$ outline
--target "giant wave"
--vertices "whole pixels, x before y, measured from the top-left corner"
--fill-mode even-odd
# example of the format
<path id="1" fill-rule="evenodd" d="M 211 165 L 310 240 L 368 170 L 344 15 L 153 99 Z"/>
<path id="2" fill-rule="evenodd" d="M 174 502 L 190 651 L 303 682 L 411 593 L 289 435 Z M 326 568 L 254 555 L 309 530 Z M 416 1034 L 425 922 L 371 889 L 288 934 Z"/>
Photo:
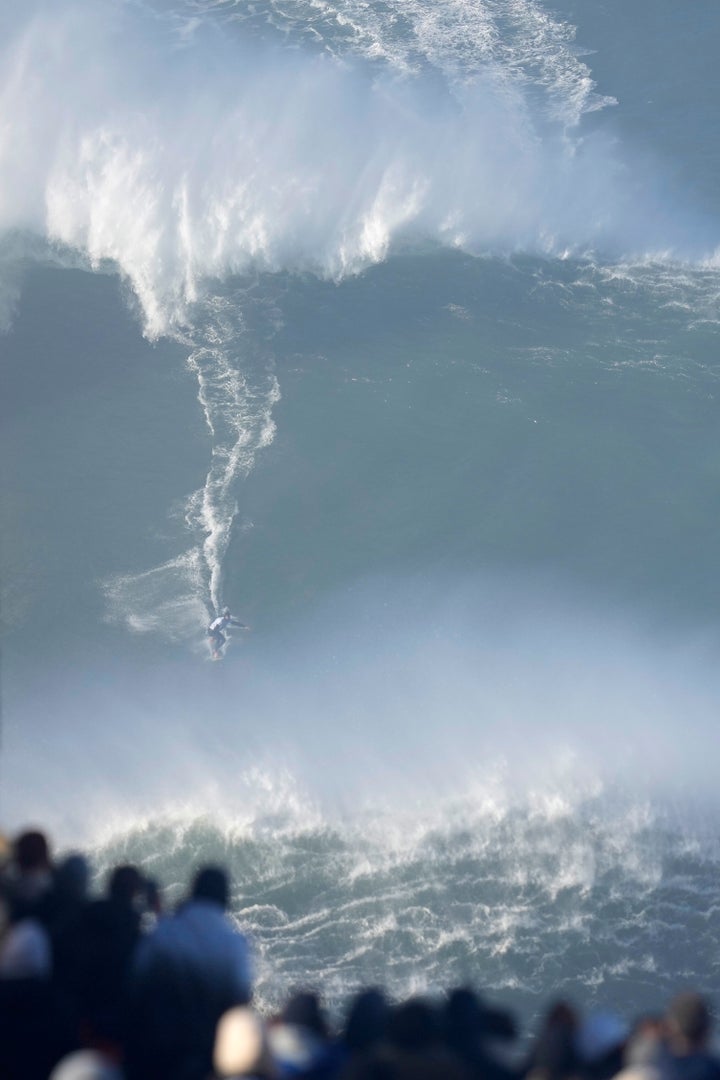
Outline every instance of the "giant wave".
<path id="1" fill-rule="evenodd" d="M 120 859 L 139 860 L 179 897 L 191 863 L 213 857 L 229 862 L 238 883 L 232 908 L 258 942 L 260 999 L 271 1006 L 293 982 L 315 980 L 335 1003 L 359 981 L 385 981 L 398 994 L 472 977 L 531 1012 L 550 988 L 621 1007 L 654 1006 L 679 977 L 712 987 L 717 939 L 714 742 L 717 689 L 714 601 L 715 363 L 718 314 L 717 222 L 665 180 L 673 165 L 622 138 L 572 25 L 532 0 L 254 3 L 63 1 L 4 12 L 0 65 L 0 316 L 11 332 L 28 266 L 78 267 L 121 276 L 146 337 L 171 336 L 183 351 L 208 431 L 205 479 L 173 511 L 184 523 L 184 540 L 156 566 L 150 556 L 96 571 L 110 622 L 83 639 L 92 662 L 65 661 L 15 692 L 3 750 L 14 780 L 3 810 L 11 822 L 42 813 L 62 843 L 88 842 L 99 870 Z M 226 665 L 200 664 L 207 614 L 235 597 L 275 611 L 257 645 L 231 649 Z M 113 652 L 125 630 L 149 651 L 98 657 L 90 647 L 107 631 Z M 151 515 L 139 496 L 131 509 L 140 535 Z M 84 385 L 67 422 L 98 398 Z M 243 505 L 252 483 L 263 533 Z M 76 545 L 91 545 L 92 504 Z M 174 424 L 176 402 L 157 402 Z M 58 594 L 83 595 L 75 580 Z"/>
<path id="2" fill-rule="evenodd" d="M 78 260 L 119 272 L 134 290 L 147 335 L 176 334 L 186 344 L 213 446 L 205 485 L 189 496 L 185 517 L 194 543 L 159 567 L 128 575 L 120 571 L 106 583 L 110 617 L 139 632 L 168 627 L 171 636 L 187 636 L 223 602 L 223 565 L 238 509 L 237 488 L 273 435 L 272 412 L 281 390 L 274 372 L 272 300 L 258 309 L 246 285 L 229 293 L 217 282 L 242 275 L 309 272 L 338 281 L 384 259 L 401 244 L 415 249 L 440 244 L 479 254 L 524 251 L 566 258 L 598 251 L 645 261 L 678 258 L 715 262 L 702 215 L 680 206 L 668 207 L 648 161 L 635 160 L 606 134 L 582 130 L 582 118 L 611 103 L 595 91 L 589 69 L 578 55 L 570 26 L 552 18 L 534 1 L 444 7 L 418 1 L 400 11 L 352 5 L 257 6 L 240 18 L 233 5 L 161 6 L 79 2 L 57 5 L 35 4 L 6 16 L 0 82 L 6 125 L 0 150 L 3 307 L 7 318 L 18 296 L 18 265 L 37 256 L 38 238 L 51 246 L 45 258 Z M 265 330 L 247 332 L 265 319 Z"/>

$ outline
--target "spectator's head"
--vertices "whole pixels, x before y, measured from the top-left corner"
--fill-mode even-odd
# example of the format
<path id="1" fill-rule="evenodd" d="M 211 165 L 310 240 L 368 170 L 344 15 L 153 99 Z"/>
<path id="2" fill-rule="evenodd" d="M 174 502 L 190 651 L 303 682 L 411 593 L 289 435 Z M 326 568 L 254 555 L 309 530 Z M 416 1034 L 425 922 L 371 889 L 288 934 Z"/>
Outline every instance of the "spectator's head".
<path id="1" fill-rule="evenodd" d="M 387 1036 L 389 1041 L 396 1049 L 412 1054 L 424 1052 L 438 1040 L 439 1032 L 438 1014 L 431 1004 L 421 998 L 412 998 L 392 1010 L 389 1019 Z"/>
<path id="2" fill-rule="evenodd" d="M 114 868 L 111 873 L 108 885 L 108 896 L 115 901 L 131 906 L 135 904 L 138 897 L 142 894 L 144 887 L 144 880 L 138 869 L 132 865 L 122 865 Z"/>
<path id="3" fill-rule="evenodd" d="M 667 1054 L 666 1038 L 667 1032 L 667 1027 L 662 1016 L 649 1014 L 641 1017 L 636 1022 L 625 1047 L 624 1058 L 624 1065 L 629 1068 L 641 1071 L 647 1067 L 660 1067 L 664 1064 Z"/>
<path id="4" fill-rule="evenodd" d="M 31 908 L 43 899 L 53 885 L 51 857 L 48 842 L 44 833 L 33 829 L 19 834 L 14 840 L 10 872 L 11 878 L 12 903 L 16 917 L 20 915 L 23 907 Z"/>
<path id="5" fill-rule="evenodd" d="M 229 881 L 227 873 L 221 868 L 214 866 L 207 866 L 200 869 L 194 878 L 191 890 L 191 898 L 195 900 L 203 900 L 215 903 L 225 910 L 229 901 Z"/>
<path id="6" fill-rule="evenodd" d="M 248 1076 L 270 1078 L 276 1074 L 277 1070 L 269 1052 L 265 1030 L 261 1020 L 249 1007 L 236 1007 L 225 1013 L 220 1020 L 217 1028 L 213 1056 L 215 1072 L 220 1078 Z"/>
<path id="7" fill-rule="evenodd" d="M 96 1050 L 88 1049 L 82 1049 L 71 1053 L 60 1062 L 51 1073 L 50 1080 L 118 1080 L 120 1074 L 117 1066 Z"/>
<path id="8" fill-rule="evenodd" d="M 55 884 L 58 894 L 68 901 L 82 901 L 86 898 L 90 879 L 90 869 L 86 858 L 81 854 L 71 854 L 64 858 L 57 867 L 55 874 Z"/>
<path id="9" fill-rule="evenodd" d="M 546 1012 L 543 1026 L 546 1029 L 560 1029 L 574 1032 L 579 1028 L 579 1018 L 575 1008 L 568 1002 L 563 1000 L 559 1000 L 552 1003 Z"/>
<path id="10" fill-rule="evenodd" d="M 532 1068 L 536 1074 L 548 1078 L 559 1078 L 577 1075 L 579 1071 L 578 1051 L 576 1037 L 580 1022 L 577 1013 L 569 1003 L 561 1000 L 551 1004 L 545 1015 L 532 1051 Z"/>
<path id="11" fill-rule="evenodd" d="M 513 1039 L 516 1034 L 515 1022 L 511 1014 L 487 1006 L 482 999 L 471 987 L 459 987 L 451 990 L 443 1011 L 443 1020 L 445 1039 L 449 1045 L 458 1047 L 485 1037 L 496 1039 Z"/>
<path id="12" fill-rule="evenodd" d="M 353 1053 L 367 1050 L 382 1040 L 386 1031 L 389 1013 L 389 1006 L 384 993 L 379 988 L 369 988 L 358 993 L 351 1002 L 345 1023 L 344 1040 L 346 1047 Z"/>
<path id="13" fill-rule="evenodd" d="M 15 840 L 13 846 L 13 857 L 15 865 L 21 874 L 30 874 L 50 870 L 51 864 L 49 845 L 45 834 L 36 830 L 29 830 L 20 834 Z"/>
<path id="14" fill-rule="evenodd" d="M 328 1037 L 328 1027 L 319 997 L 315 992 L 301 990 L 296 992 L 290 997 L 281 1014 L 281 1021 L 286 1024 L 290 1024 L 302 1027 L 323 1039 Z"/>
<path id="15" fill-rule="evenodd" d="M 704 1048 L 708 1040 L 712 1024 L 708 1006 L 700 994 L 693 992 L 684 992 L 676 996 L 669 1005 L 666 1018 L 671 1047 L 677 1054 L 687 1054 Z"/>

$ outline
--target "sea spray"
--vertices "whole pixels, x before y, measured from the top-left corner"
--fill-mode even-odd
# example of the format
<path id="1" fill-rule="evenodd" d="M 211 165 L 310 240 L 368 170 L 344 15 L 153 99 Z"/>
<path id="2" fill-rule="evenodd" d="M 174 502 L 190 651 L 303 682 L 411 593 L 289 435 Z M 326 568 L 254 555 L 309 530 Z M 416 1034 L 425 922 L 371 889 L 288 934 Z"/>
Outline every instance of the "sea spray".
<path id="1" fill-rule="evenodd" d="M 180 48 L 169 24 L 134 5 L 78 3 L 50 9 L 40 4 L 11 19 L 0 59 L 0 90 L 9 126 L 0 149 L 2 176 L 0 226 L 26 228 L 86 253 L 95 265 L 110 260 L 133 286 L 142 306 L 147 332 L 155 336 L 184 321 L 207 280 L 249 270 L 302 270 L 339 278 L 383 259 L 398 239 L 432 240 L 476 251 L 526 249 L 554 254 L 597 247 L 639 253 L 675 248 L 689 255 L 698 232 L 687 211 L 666 218 L 660 235 L 650 176 L 631 178 L 611 141 L 592 135 L 570 139 L 562 122 L 539 117 L 532 99 L 533 63 L 520 52 L 521 33 L 489 60 L 480 46 L 473 65 L 464 60 L 465 79 L 443 91 L 444 60 L 433 79 L 421 71 L 400 76 L 390 55 L 380 70 L 363 60 L 284 49 L 221 33 L 208 16 Z M 577 62 L 566 65 L 554 91 L 572 101 L 586 92 L 587 68 Z M 408 17 L 410 29 L 434 42 L 433 13 L 416 3 Z M 514 25 L 518 7 L 481 9 L 496 26 Z M 457 51 L 457 27 L 469 14 L 464 4 L 447 17 L 457 25 L 447 38 Z M 540 18 L 535 4 L 519 5 L 529 18 Z"/>
<path id="2" fill-rule="evenodd" d="M 473 983 L 489 996 L 518 1010 L 524 1026 L 533 1022 L 551 990 L 589 1008 L 611 1002 L 618 1011 L 657 1007 L 672 993 L 677 975 L 692 955 L 694 985 L 708 992 L 713 982 L 712 944 L 720 915 L 712 904 L 704 921 L 693 929 L 684 928 L 683 907 L 704 908 L 713 896 L 719 853 L 709 837 L 692 841 L 679 822 L 625 792 L 601 788 L 564 793 L 555 785 L 530 797 L 487 769 L 479 772 L 475 786 L 438 801 L 429 793 L 405 808 L 366 810 L 346 819 L 326 819 L 280 774 L 238 774 L 236 787 L 245 794 L 238 815 L 176 811 L 107 839 L 93 852 L 97 868 L 134 860 L 166 885 L 168 903 L 182 899 L 193 863 L 219 859 L 233 874 L 232 914 L 253 942 L 257 964 L 256 1001 L 263 1012 L 277 1009 L 296 985 L 322 986 L 323 999 L 336 1016 L 360 985 L 381 984 L 399 998 L 415 992 L 439 993 L 456 984 Z"/>

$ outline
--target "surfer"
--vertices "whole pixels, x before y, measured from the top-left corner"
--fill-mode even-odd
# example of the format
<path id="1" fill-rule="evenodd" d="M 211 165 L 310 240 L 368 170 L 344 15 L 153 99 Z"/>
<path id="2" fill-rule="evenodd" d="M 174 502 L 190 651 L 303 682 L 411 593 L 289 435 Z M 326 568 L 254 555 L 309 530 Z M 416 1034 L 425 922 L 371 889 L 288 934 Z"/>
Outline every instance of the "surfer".
<path id="1" fill-rule="evenodd" d="M 247 626 L 231 615 L 229 607 L 225 607 L 220 615 L 211 622 L 207 631 L 210 642 L 211 651 L 213 659 L 220 659 L 223 654 L 223 649 L 227 642 L 227 638 L 224 631 L 230 627 L 234 627 L 239 629 L 248 630 Z"/>

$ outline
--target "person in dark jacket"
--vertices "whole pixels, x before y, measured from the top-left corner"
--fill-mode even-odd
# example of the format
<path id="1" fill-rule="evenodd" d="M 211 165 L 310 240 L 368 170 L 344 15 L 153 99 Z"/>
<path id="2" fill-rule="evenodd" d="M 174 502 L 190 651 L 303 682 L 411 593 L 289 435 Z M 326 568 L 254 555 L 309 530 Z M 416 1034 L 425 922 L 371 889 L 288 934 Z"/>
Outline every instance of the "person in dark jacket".
<path id="1" fill-rule="evenodd" d="M 218 1020 L 228 1009 L 249 1003 L 251 995 L 251 975 L 249 949 L 246 939 L 226 915 L 229 898 L 229 879 L 221 867 L 202 868 L 195 877 L 189 898 L 172 916 L 160 919 L 155 929 L 144 937 L 134 957 L 128 988 L 125 1068 L 128 1080 L 204 1080 L 211 1073 L 213 1048 Z"/>

